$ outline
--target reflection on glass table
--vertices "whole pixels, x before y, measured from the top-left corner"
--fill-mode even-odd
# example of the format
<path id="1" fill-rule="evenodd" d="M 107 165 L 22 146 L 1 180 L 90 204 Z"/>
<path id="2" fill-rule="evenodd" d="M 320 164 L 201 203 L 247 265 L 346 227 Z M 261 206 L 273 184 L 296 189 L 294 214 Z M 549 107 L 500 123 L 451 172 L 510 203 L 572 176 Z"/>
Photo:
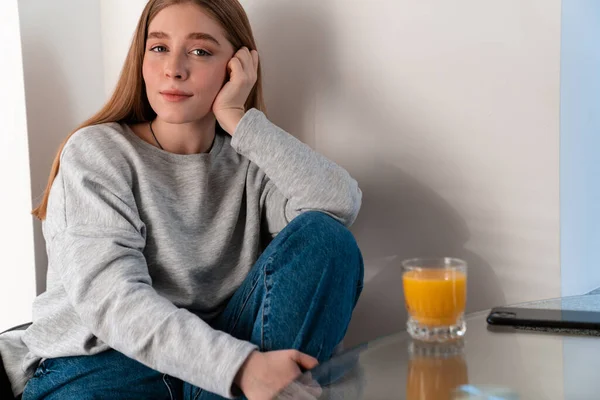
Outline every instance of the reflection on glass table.
<path id="1" fill-rule="evenodd" d="M 488 311 L 467 316 L 467 332 L 465 340 L 444 345 L 427 345 L 414 341 L 404 332 L 378 339 L 348 350 L 304 375 L 281 393 L 277 399 L 399 399 L 415 400 L 474 399 L 544 399 L 571 400 L 600 398 L 600 332 L 555 332 L 505 328 L 489 328 L 486 322 Z M 600 295 L 589 295 L 520 304 L 518 307 L 600 311 Z M 317 382 L 321 389 L 316 392 L 309 382 Z"/>

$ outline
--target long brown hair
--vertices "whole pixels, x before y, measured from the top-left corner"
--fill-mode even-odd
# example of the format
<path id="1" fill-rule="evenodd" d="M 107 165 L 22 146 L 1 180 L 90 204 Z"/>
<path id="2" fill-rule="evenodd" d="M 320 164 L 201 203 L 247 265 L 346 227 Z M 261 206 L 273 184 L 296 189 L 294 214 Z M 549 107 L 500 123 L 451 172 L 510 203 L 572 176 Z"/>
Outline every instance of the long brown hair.
<path id="1" fill-rule="evenodd" d="M 154 119 L 156 115 L 149 103 L 142 74 L 142 69 L 149 24 L 158 13 L 165 8 L 172 5 L 186 3 L 193 3 L 203 8 L 206 13 L 217 21 L 223 27 L 227 38 L 236 50 L 244 46 L 252 50 L 257 50 L 251 27 L 247 16 L 243 8 L 237 0 L 149 0 L 141 15 L 127 56 L 116 87 L 111 97 L 101 110 L 70 133 L 60 146 L 52 165 L 50 174 L 41 203 L 31 213 L 42 221 L 46 218 L 47 206 L 51 188 L 59 170 L 61 153 L 66 143 L 73 134 L 84 127 L 111 122 L 132 124 L 150 121 Z M 255 108 L 265 112 L 263 96 L 261 69 L 259 64 L 258 79 L 245 104 L 246 109 Z"/>

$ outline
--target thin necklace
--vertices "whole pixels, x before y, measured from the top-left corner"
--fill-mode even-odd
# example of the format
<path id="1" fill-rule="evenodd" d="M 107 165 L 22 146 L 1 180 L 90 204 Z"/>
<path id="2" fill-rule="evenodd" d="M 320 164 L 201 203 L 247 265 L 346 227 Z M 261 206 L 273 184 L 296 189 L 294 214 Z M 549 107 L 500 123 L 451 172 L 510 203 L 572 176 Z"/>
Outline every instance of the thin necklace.
<path id="1" fill-rule="evenodd" d="M 152 121 L 149 121 L 149 127 L 152 135 L 156 143 L 161 150 L 164 150 L 162 146 L 158 140 L 153 130 L 152 125 Z"/>

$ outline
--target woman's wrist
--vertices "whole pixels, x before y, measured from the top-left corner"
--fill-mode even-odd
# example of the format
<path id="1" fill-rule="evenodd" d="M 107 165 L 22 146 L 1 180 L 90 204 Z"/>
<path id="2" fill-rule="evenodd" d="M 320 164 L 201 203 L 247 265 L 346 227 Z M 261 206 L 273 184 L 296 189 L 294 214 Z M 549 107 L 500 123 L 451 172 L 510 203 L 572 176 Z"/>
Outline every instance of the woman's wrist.
<path id="1" fill-rule="evenodd" d="M 237 126 L 244 115 L 245 115 L 245 111 L 242 109 L 230 109 L 232 110 L 221 111 L 217 118 L 220 126 L 228 133 L 232 136 L 235 132 Z"/>
<path id="2" fill-rule="evenodd" d="M 251 365 L 255 363 L 260 354 L 259 350 L 253 350 L 249 355 L 244 362 L 238 371 L 234 379 L 234 384 L 243 391 L 249 376 L 249 370 L 251 370 Z"/>

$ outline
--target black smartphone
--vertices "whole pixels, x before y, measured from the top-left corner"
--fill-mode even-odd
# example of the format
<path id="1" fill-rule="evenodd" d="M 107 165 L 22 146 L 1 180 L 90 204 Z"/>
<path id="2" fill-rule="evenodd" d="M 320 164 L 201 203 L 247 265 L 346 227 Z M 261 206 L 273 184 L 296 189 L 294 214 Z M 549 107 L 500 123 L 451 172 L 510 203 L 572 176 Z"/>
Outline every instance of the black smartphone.
<path id="1" fill-rule="evenodd" d="M 573 329 L 600 330 L 600 311 L 580 311 L 549 309 L 540 309 L 509 307 L 498 307 L 492 309 L 487 318 L 488 325 L 497 325 L 523 327 L 531 327 Z"/>

